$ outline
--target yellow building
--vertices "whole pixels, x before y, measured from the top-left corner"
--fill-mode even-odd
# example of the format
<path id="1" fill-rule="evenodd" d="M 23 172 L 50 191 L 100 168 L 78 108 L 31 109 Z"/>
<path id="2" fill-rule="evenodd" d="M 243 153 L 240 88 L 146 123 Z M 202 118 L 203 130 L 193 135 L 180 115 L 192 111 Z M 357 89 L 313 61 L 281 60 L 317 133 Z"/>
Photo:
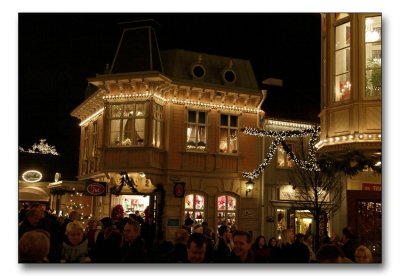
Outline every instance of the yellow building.
<path id="1" fill-rule="evenodd" d="M 245 230 L 251 230 L 256 234 L 260 232 L 259 179 L 252 192 L 246 189 L 246 179 L 242 178 L 241 172 L 252 170 L 262 160 L 259 139 L 241 133 L 241 127 L 258 127 L 264 114 L 260 107 L 265 97 L 258 88 L 250 61 L 182 50 L 159 51 L 154 30 L 148 26 L 137 28 L 125 28 L 112 65 L 103 73 L 89 79 L 88 97 L 70 114 L 80 120 L 81 134 L 78 180 L 93 180 L 107 183 L 107 195 L 94 197 L 92 215 L 99 219 L 110 214 L 110 210 L 120 203 L 127 214 L 135 211 L 154 216 L 157 226 L 157 237 L 172 240 L 176 230 L 189 217 L 196 223 L 208 222 L 209 226 L 216 232 L 218 226 L 224 223 Z"/>
<path id="2" fill-rule="evenodd" d="M 381 159 L 382 111 L 382 82 L 381 78 L 382 68 L 382 18 L 381 14 L 345 13 L 321 14 L 321 111 L 320 115 L 321 133 L 321 139 L 317 145 L 320 153 L 327 152 L 338 155 L 349 149 L 355 149 L 360 151 L 369 158 L 374 158 L 378 165 Z M 346 199 L 343 203 L 343 207 L 333 221 L 332 226 L 333 232 L 340 234 L 343 227 L 350 226 L 359 234 L 361 241 L 378 253 L 382 239 L 381 206 L 381 198 L 382 180 L 381 175 L 375 174 L 371 171 L 366 170 L 354 177 L 347 179 L 347 186 Z"/>

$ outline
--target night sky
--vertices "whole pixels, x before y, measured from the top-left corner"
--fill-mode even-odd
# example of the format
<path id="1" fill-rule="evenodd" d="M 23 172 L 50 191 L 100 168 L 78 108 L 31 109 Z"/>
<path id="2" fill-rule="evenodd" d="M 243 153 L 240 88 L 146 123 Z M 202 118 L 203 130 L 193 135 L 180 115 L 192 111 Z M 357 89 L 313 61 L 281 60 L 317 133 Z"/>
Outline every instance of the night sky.
<path id="1" fill-rule="evenodd" d="M 50 145 L 54 145 L 61 155 L 63 166 L 60 170 L 64 179 L 74 180 L 78 172 L 79 134 L 78 120 L 70 116 L 70 112 L 83 101 L 88 78 L 95 77 L 96 73 L 103 73 L 106 65 L 112 63 L 122 32 L 121 22 L 149 19 L 155 19 L 160 25 L 156 30 L 160 49 L 178 48 L 225 56 L 250 60 L 260 89 L 268 89 L 268 96 L 263 108 L 268 116 L 313 121 L 318 121 L 320 84 L 320 15 L 316 13 L 305 14 L 295 13 L 221 13 L 195 14 L 183 13 L 129 14 L 79 13 L 73 14 L 49 13 L 45 14 L 33 13 L 19 13 L 18 21 L 18 145 L 26 149 L 44 137 Z M 283 79 L 283 88 L 266 87 L 260 83 L 264 80 L 271 77 Z"/>

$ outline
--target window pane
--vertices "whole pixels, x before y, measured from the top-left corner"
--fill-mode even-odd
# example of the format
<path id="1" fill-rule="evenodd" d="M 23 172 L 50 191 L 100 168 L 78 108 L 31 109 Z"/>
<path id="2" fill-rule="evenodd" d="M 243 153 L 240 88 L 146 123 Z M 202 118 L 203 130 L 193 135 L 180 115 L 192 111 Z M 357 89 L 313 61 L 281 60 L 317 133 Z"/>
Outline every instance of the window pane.
<path id="1" fill-rule="evenodd" d="M 336 35 L 335 48 L 336 50 L 344 48 L 350 46 L 350 39 L 351 35 L 350 22 L 347 22 L 347 23 L 340 25 L 336 27 Z"/>
<path id="2" fill-rule="evenodd" d="M 204 112 L 199 112 L 199 119 L 198 123 L 205 124 L 206 122 L 206 113 Z"/>
<path id="3" fill-rule="evenodd" d="M 382 79 L 381 74 L 381 15 L 376 17 L 367 17 L 365 21 L 365 34 L 366 72 L 366 87 L 365 96 L 380 96 L 381 94 Z"/>
<path id="4" fill-rule="evenodd" d="M 218 212 L 218 214 L 217 221 L 219 225 L 225 224 L 225 213 L 223 212 Z"/>
<path id="5" fill-rule="evenodd" d="M 124 108 L 124 115 L 122 116 L 127 117 L 132 117 L 133 115 L 134 105 L 132 104 L 128 104 L 130 105 L 125 105 Z"/>
<path id="6" fill-rule="evenodd" d="M 236 220 L 236 214 L 233 212 L 227 212 L 226 217 L 226 224 L 229 226 L 231 226 L 235 224 Z"/>
<path id="7" fill-rule="evenodd" d="M 346 49 L 340 50 L 336 52 L 336 75 L 342 74 L 350 71 L 350 51 L 347 47 Z"/>
<path id="8" fill-rule="evenodd" d="M 226 210 L 226 196 L 219 196 L 217 200 L 218 210 Z"/>
<path id="9" fill-rule="evenodd" d="M 120 144 L 120 120 L 111 120 L 111 144 L 116 145 Z"/>
<path id="10" fill-rule="evenodd" d="M 136 140 L 137 144 L 143 144 L 144 140 L 145 124 L 145 120 L 144 118 L 142 119 L 136 119 L 135 122 L 135 128 Z"/>
<path id="11" fill-rule="evenodd" d="M 278 167 L 284 167 L 285 165 L 285 153 L 283 149 L 282 145 L 279 145 L 277 149 L 277 163 Z"/>
<path id="12" fill-rule="evenodd" d="M 228 210 L 236 210 L 236 199 L 234 197 L 228 196 L 227 197 L 228 201 L 227 202 L 227 206 Z"/>
<path id="13" fill-rule="evenodd" d="M 221 125 L 224 126 L 228 126 L 228 115 L 223 115 L 222 113 L 221 118 Z"/>
<path id="14" fill-rule="evenodd" d="M 230 116 L 230 126 L 233 127 L 237 127 L 238 125 L 238 119 L 237 121 L 238 117 L 236 116 Z"/>
<path id="15" fill-rule="evenodd" d="M 347 73 L 342 75 L 336 76 L 335 81 L 335 100 L 337 101 L 341 101 L 345 100 L 350 99 L 351 90 L 350 75 L 351 74 Z"/>
<path id="16" fill-rule="evenodd" d="M 188 194 L 190 195 L 186 195 L 185 198 L 185 209 L 193 209 L 194 205 L 193 204 L 193 197 L 194 195 L 192 194 Z"/>
<path id="17" fill-rule="evenodd" d="M 139 103 L 141 104 L 136 104 L 136 116 L 141 117 L 141 116 L 145 116 L 146 114 L 145 104 L 143 103 Z"/>
<path id="18" fill-rule="evenodd" d="M 225 153 L 227 152 L 228 148 L 228 141 L 227 143 L 228 137 L 228 129 L 222 128 L 220 130 L 220 144 L 219 146 L 220 152 Z"/>
<path id="19" fill-rule="evenodd" d="M 194 111 L 189 111 L 188 114 L 189 112 L 188 117 L 188 122 L 191 122 L 196 123 L 196 112 Z"/>
<path id="20" fill-rule="evenodd" d="M 196 198 L 196 203 L 195 207 L 197 210 L 202 209 L 204 209 L 204 197 L 196 194 L 195 196 Z"/>
<path id="21" fill-rule="evenodd" d="M 229 149 L 231 153 L 237 153 L 237 131 L 236 129 L 232 129 L 230 130 L 229 145 Z"/>
<path id="22" fill-rule="evenodd" d="M 122 105 L 111 105 L 111 117 L 113 118 L 117 118 L 121 117 L 122 113 Z"/>

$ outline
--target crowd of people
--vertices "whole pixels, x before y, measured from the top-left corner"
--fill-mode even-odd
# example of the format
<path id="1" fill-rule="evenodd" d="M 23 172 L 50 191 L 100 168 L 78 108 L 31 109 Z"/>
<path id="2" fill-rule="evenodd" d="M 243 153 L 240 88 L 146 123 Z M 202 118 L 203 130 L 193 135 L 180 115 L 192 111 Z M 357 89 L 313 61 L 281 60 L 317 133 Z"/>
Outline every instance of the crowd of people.
<path id="1" fill-rule="evenodd" d="M 372 254 L 368 248 L 358 244 L 356 237 L 350 228 L 343 229 L 343 236 L 341 240 L 337 241 L 331 238 L 325 239 L 323 244 L 315 253 L 312 246 L 312 234 L 294 234 L 290 228 L 282 231 L 280 240 L 272 237 L 268 240 L 263 236 L 253 237 L 251 232 L 231 228 L 225 225 L 219 226 L 217 235 L 213 235 L 207 223 L 189 227 L 183 226 L 176 231 L 174 241 L 159 240 L 155 238 L 155 225 L 151 216 L 143 218 L 138 214 L 133 214 L 128 217 L 121 216 L 117 212 L 113 212 L 111 217 L 105 217 L 98 221 L 91 219 L 84 228 L 80 221 L 78 212 L 72 210 L 68 217 L 62 222 L 55 216 L 43 209 L 40 204 L 33 204 L 20 216 L 19 229 L 19 263 L 36 263 L 40 262 L 59 263 L 369 263 L 373 262 Z"/>

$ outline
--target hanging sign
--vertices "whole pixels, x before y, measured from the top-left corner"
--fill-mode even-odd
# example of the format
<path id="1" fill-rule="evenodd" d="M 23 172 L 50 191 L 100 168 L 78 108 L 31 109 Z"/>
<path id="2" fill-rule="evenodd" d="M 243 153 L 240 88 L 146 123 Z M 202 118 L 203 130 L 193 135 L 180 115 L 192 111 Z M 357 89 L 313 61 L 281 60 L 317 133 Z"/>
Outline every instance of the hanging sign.
<path id="1" fill-rule="evenodd" d="M 105 196 L 106 194 L 106 182 L 99 182 L 89 181 L 85 183 L 85 186 L 84 195 L 91 196 Z"/>

